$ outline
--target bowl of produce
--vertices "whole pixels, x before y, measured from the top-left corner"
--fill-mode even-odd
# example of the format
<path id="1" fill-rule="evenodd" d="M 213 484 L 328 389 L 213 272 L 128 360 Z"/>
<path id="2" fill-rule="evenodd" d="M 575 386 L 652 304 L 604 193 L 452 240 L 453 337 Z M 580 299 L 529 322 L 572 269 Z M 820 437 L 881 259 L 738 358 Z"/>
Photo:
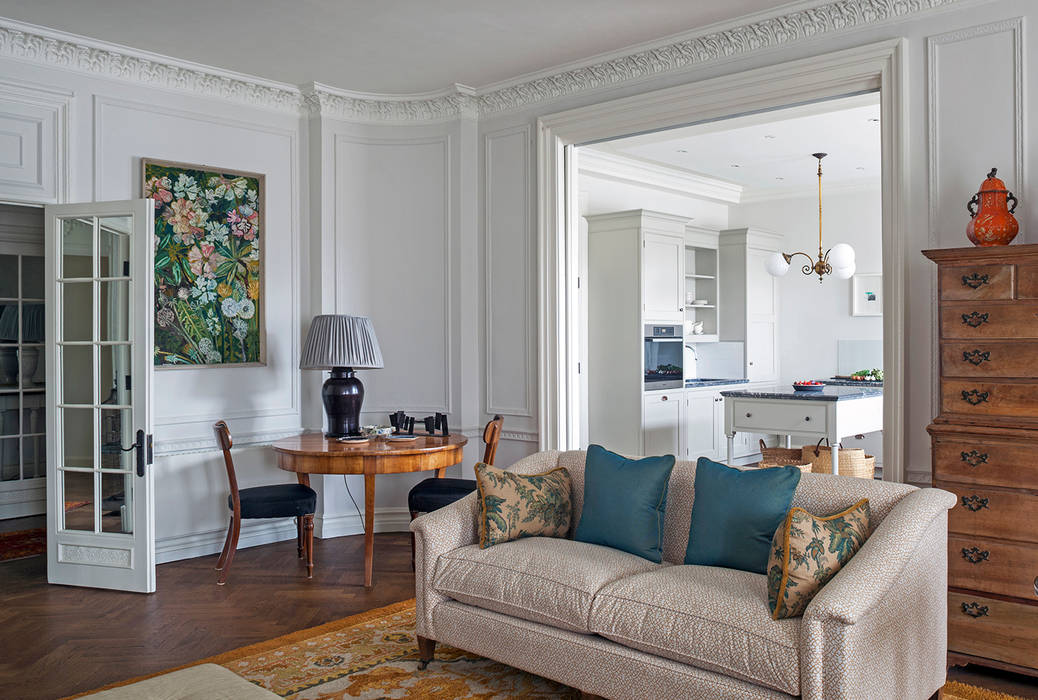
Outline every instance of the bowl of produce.
<path id="1" fill-rule="evenodd" d="M 876 381 L 881 382 L 884 378 L 884 370 L 876 368 L 878 369 L 868 369 L 855 372 L 850 375 L 851 379 L 855 381 Z"/>
<path id="2" fill-rule="evenodd" d="M 792 385 L 795 391 L 820 392 L 825 388 L 825 384 L 822 382 L 814 380 L 795 381 Z"/>

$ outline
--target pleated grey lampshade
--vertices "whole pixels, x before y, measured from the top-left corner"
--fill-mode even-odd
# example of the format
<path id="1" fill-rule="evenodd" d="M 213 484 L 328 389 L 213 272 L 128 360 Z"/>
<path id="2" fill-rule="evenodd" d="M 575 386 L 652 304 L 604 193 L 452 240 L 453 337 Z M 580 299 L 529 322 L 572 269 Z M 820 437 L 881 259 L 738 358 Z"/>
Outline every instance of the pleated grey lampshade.
<path id="1" fill-rule="evenodd" d="M 363 316 L 337 315 L 318 315 L 313 319 L 305 341 L 299 367 L 301 369 L 329 370 L 335 368 L 374 369 L 383 367 L 383 360 L 380 348 L 370 319 Z"/>

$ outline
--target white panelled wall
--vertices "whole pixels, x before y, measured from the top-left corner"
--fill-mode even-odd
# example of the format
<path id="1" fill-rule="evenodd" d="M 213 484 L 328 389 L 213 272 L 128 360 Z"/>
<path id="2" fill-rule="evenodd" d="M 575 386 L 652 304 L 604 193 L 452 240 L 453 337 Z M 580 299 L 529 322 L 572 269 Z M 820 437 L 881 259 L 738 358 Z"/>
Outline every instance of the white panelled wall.
<path id="1" fill-rule="evenodd" d="M 0 201 L 41 202 L 119 199 L 139 196 L 140 157 L 151 157 L 266 173 L 267 182 L 265 247 L 268 359 L 266 368 L 158 371 L 155 392 L 156 436 L 157 549 L 160 562 L 219 551 L 226 522 L 226 482 L 209 427 L 216 417 L 227 418 L 242 448 L 235 451 L 242 486 L 292 480 L 276 468 L 268 443 L 282 434 L 321 427 L 320 373 L 297 371 L 299 347 L 310 318 L 319 312 L 370 314 L 385 354 L 386 369 L 361 373 L 367 388 L 365 421 L 385 422 L 384 412 L 400 408 L 419 415 L 447 409 L 453 429 L 466 431 L 472 443 L 460 472 L 470 476 L 483 423 L 496 412 L 506 417 L 498 463 L 506 465 L 537 448 L 538 380 L 536 119 L 562 110 L 897 37 L 907 38 L 908 60 L 909 216 L 904 270 L 906 280 L 907 470 L 910 480 L 928 480 L 933 357 L 933 267 L 917 253 L 923 247 L 964 245 L 964 203 L 994 164 L 1020 198 L 1021 242 L 1035 242 L 1038 204 L 1027 199 L 1038 150 L 1026 137 L 1026 122 L 1038 99 L 1035 74 L 1023 71 L 1026 45 L 1035 43 L 1034 1 L 893 0 L 889 9 L 867 0 L 844 0 L 835 8 L 800 16 L 787 26 L 805 26 L 811 31 L 761 32 L 763 48 L 735 39 L 738 22 L 697 44 L 705 50 L 655 52 L 647 62 L 605 56 L 593 72 L 567 67 L 558 77 L 535 76 L 477 91 L 456 87 L 434 96 L 392 99 L 342 92 L 315 85 L 297 88 L 0 22 Z M 339 478 L 320 482 L 320 536 L 361 532 Z M 406 529 L 406 492 L 421 475 L 379 477 L 376 528 Z M 290 522 L 247 523 L 242 546 L 293 536 Z"/>

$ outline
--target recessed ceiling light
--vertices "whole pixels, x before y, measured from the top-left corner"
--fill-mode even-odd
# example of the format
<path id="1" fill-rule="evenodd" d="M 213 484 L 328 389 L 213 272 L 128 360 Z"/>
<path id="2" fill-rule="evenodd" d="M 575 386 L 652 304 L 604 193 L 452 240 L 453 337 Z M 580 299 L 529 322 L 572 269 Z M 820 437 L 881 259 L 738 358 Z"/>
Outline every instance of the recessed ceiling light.
<path id="1" fill-rule="evenodd" d="M 675 152 L 680 153 L 687 153 L 688 151 L 686 149 L 680 148 Z"/>
<path id="2" fill-rule="evenodd" d="M 772 140 L 776 138 L 775 136 L 770 134 L 766 134 L 763 138 L 767 140 Z"/>
<path id="3" fill-rule="evenodd" d="M 869 118 L 868 121 L 872 123 L 877 123 L 881 120 L 878 118 Z"/>
<path id="4" fill-rule="evenodd" d="M 734 168 L 738 168 L 741 166 L 738 164 L 730 164 L 730 167 Z"/>
<path id="5" fill-rule="evenodd" d="M 857 165 L 856 170 L 860 171 L 864 171 L 866 168 L 862 166 L 858 166 Z"/>
<path id="6" fill-rule="evenodd" d="M 784 179 L 784 177 L 776 177 L 775 179 L 778 181 L 783 181 Z"/>

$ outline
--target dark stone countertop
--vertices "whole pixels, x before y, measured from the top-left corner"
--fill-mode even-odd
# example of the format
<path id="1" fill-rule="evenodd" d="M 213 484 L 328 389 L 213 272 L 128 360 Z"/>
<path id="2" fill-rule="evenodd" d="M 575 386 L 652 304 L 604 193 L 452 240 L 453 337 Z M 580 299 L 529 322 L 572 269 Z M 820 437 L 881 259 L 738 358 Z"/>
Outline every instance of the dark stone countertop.
<path id="1" fill-rule="evenodd" d="M 821 391 L 796 391 L 789 385 L 778 385 L 754 391 L 738 390 L 721 391 L 721 396 L 735 398 L 766 399 L 824 401 L 840 401 L 879 396 L 883 394 L 882 388 L 874 387 L 844 386 L 827 386 Z"/>
<path id="2" fill-rule="evenodd" d="M 734 379 L 706 378 L 704 379 L 697 379 L 685 380 L 685 389 L 692 389 L 727 385 L 748 384 L 748 379 Z"/>
<path id="3" fill-rule="evenodd" d="M 841 386 L 864 387 L 870 387 L 883 388 L 883 381 L 860 380 L 852 380 L 833 378 L 830 379 L 822 380 L 827 386 Z"/>

